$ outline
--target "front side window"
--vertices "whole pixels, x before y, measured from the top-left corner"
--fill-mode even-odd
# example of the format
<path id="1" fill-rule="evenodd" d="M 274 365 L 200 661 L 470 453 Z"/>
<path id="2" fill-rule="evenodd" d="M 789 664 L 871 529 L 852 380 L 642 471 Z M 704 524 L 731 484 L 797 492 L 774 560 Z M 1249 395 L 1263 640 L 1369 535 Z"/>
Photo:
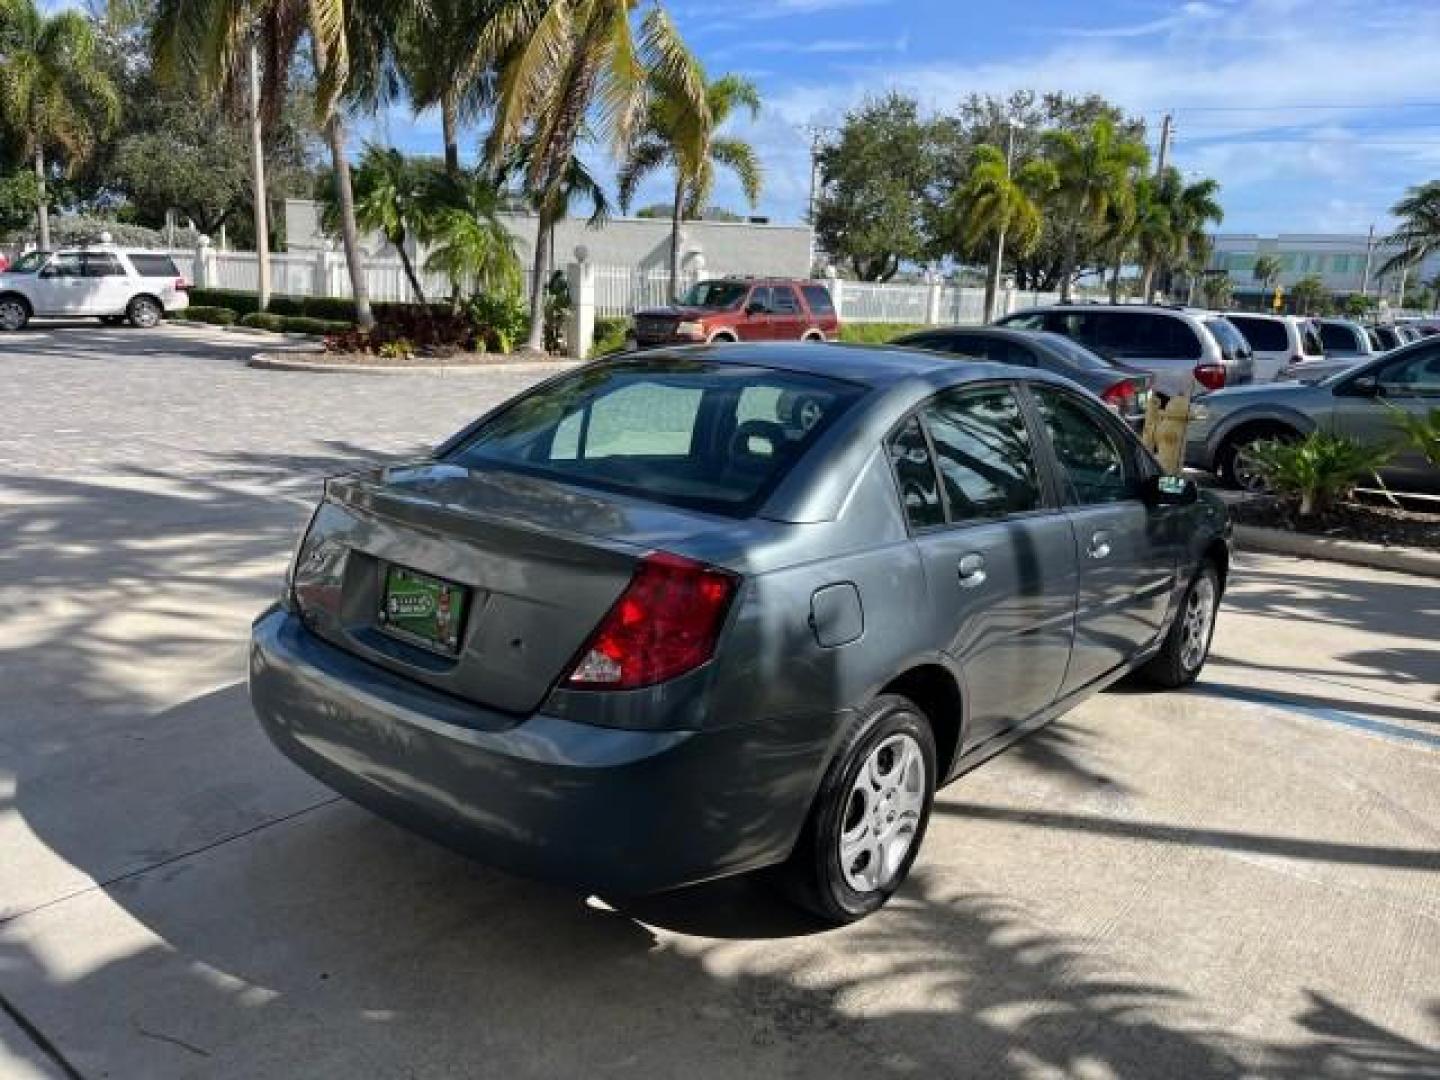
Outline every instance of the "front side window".
<path id="1" fill-rule="evenodd" d="M 750 293 L 746 306 L 747 311 L 752 311 L 757 314 L 764 314 L 773 311 L 771 292 L 770 287 L 755 287 Z"/>
<path id="2" fill-rule="evenodd" d="M 744 283 L 719 280 L 698 282 L 689 288 L 681 298 L 680 303 L 684 306 L 715 310 L 729 310 L 737 307 L 745 298 L 748 288 Z"/>
<path id="3" fill-rule="evenodd" d="M 1047 386 L 1031 385 L 1032 394 L 1073 498 L 1082 506 L 1122 501 L 1134 496 L 1127 473 L 1126 456 L 1119 439 L 1103 421 L 1074 396 Z"/>
<path id="4" fill-rule="evenodd" d="M 37 273 L 49 257 L 49 252 L 39 251 L 37 250 L 24 254 L 11 265 L 6 272 L 13 274 L 32 274 Z"/>
<path id="5" fill-rule="evenodd" d="M 1440 396 L 1440 348 L 1423 348 L 1418 352 L 1398 361 L 1385 365 L 1378 374 L 1378 382 L 1387 394 L 1398 397 L 1411 396 Z"/>
<path id="6" fill-rule="evenodd" d="M 910 416 L 888 442 L 888 451 L 907 521 L 913 529 L 923 529 L 945 524 L 945 515 L 934 464 L 926 438 L 916 417 Z"/>
<path id="7" fill-rule="evenodd" d="M 952 522 L 999 517 L 1034 510 L 1041 506 L 1041 489 L 1033 453 L 1019 402 L 1009 386 L 953 390 L 938 395 L 922 412 L 933 443 Z"/>
<path id="8" fill-rule="evenodd" d="M 828 425 L 865 392 L 863 387 L 829 378 L 748 366 L 669 359 L 609 363 L 580 370 L 517 398 L 444 454 L 442 459 L 465 467 L 506 469 L 573 484 L 721 513 L 744 515 L 760 503 Z"/>
<path id="9" fill-rule="evenodd" d="M 771 289 L 772 302 L 772 310 L 780 314 L 794 314 L 799 312 L 799 304 L 793 289 L 788 286 L 778 286 Z"/>

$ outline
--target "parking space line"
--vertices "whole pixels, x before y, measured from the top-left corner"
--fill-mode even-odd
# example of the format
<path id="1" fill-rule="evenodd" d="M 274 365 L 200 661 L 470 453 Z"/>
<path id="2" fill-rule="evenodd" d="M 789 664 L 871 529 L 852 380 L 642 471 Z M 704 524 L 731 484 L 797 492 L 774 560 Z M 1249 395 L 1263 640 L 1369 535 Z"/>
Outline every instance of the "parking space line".
<path id="1" fill-rule="evenodd" d="M 1204 683 L 1193 686 L 1189 692 L 1277 708 L 1324 722 L 1352 728 L 1387 737 L 1411 741 L 1440 751 L 1440 734 L 1419 731 L 1403 726 L 1328 707 L 1301 704 L 1280 693 L 1213 683 Z"/>

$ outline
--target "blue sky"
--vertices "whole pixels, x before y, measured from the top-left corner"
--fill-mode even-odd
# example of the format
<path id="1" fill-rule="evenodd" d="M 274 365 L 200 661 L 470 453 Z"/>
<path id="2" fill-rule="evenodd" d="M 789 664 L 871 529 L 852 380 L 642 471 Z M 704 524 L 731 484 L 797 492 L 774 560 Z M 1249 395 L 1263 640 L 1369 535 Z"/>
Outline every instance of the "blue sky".
<path id="1" fill-rule="evenodd" d="M 927 109 L 946 110 L 971 91 L 1001 93 L 1020 88 L 1100 93 L 1151 123 L 1152 147 L 1162 112 L 1176 113 L 1173 163 L 1220 179 L 1228 231 L 1363 231 L 1373 221 L 1386 228 L 1385 211 L 1408 186 L 1440 176 L 1440 11 L 1435 0 L 1311 0 L 1193 0 L 1183 3 L 1119 0 L 998 2 L 939 0 L 671 0 L 667 8 L 712 75 L 735 70 L 756 81 L 766 104 L 760 120 L 733 122 L 730 129 L 756 143 L 767 178 L 759 210 L 780 221 L 797 221 L 804 212 L 809 171 L 804 125 L 837 123 L 859 101 L 892 88 L 914 94 Z M 439 152 L 438 118 L 409 116 L 402 108 L 382 124 L 390 138 L 408 149 Z M 722 176 L 715 201 L 737 209 L 743 206 L 736 184 Z M 643 201 L 663 199 L 663 182 L 656 182 Z"/>

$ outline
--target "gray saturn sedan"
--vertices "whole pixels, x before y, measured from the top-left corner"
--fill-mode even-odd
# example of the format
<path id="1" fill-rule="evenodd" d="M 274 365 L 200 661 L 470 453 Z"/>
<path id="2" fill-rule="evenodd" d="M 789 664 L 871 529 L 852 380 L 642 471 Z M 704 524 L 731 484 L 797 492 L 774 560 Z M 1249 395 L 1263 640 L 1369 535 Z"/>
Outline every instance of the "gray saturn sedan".
<path id="1" fill-rule="evenodd" d="M 592 363 L 545 382 L 485 415 L 420 461 L 331 479 L 296 552 L 281 601 L 255 621 L 250 661 L 251 700 L 274 744 L 303 767 L 356 802 L 495 865 L 621 897 L 768 867 L 791 896 L 829 921 L 852 921 L 878 908 L 905 878 L 924 835 L 936 788 L 1131 671 L 1165 688 L 1189 684 L 1204 665 L 1229 562 L 1225 509 L 1186 480 L 1164 476 L 1120 418 L 1076 385 L 1036 369 L 967 363 L 915 350 L 760 344 L 680 348 Z"/>

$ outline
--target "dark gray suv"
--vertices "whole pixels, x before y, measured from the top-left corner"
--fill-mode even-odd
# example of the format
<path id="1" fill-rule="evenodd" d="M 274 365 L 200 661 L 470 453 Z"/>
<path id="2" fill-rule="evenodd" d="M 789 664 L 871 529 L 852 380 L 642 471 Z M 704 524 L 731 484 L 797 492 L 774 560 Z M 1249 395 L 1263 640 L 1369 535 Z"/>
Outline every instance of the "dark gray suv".
<path id="1" fill-rule="evenodd" d="M 250 659 L 251 700 L 271 740 L 302 767 L 359 803 L 494 864 L 615 894 L 652 891 L 775 865 L 789 893 L 830 921 L 850 921 L 877 909 L 905 878 L 925 831 L 935 788 L 1131 671 L 1169 688 L 1194 681 L 1205 660 L 1229 561 L 1225 508 L 1182 479 L 1164 477 L 1123 421 L 1073 384 L 1033 369 L 964 363 L 914 350 L 800 345 L 697 346 L 595 363 L 558 377 L 499 407 L 422 460 L 331 480 L 300 544 L 280 603 L 255 621 Z"/>

